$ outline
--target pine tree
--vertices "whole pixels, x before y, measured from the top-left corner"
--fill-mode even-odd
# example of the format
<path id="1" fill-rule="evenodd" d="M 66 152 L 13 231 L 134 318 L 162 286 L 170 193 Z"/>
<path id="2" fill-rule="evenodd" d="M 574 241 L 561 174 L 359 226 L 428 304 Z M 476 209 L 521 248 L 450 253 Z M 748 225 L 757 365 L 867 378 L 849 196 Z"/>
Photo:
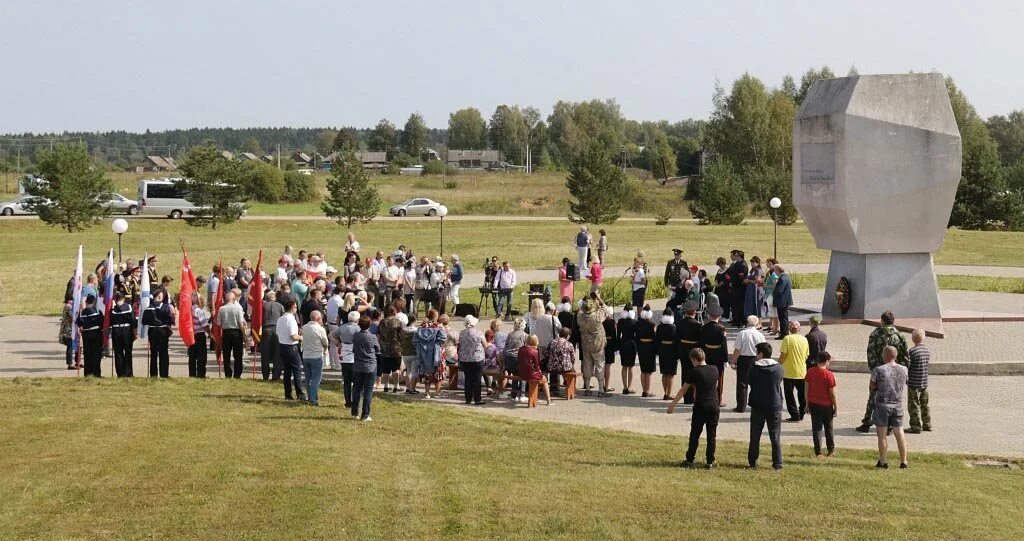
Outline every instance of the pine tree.
<path id="1" fill-rule="evenodd" d="M 344 154 L 344 159 L 332 163 L 331 175 L 327 182 L 327 197 L 321 204 L 321 208 L 327 217 L 331 218 L 350 229 L 354 223 L 366 224 L 375 218 L 381 204 L 381 199 L 375 186 L 371 184 L 362 164 L 356 157 L 353 151 Z"/>
<path id="2" fill-rule="evenodd" d="M 615 166 L 599 142 L 595 142 L 571 165 L 565 186 L 575 200 L 570 202 L 569 220 L 578 223 L 603 224 L 615 222 L 619 217 L 624 199 L 627 193 L 626 177 L 622 170 Z"/>
<path id="3" fill-rule="evenodd" d="M 45 181 L 31 183 L 27 188 L 30 199 L 27 205 L 29 209 L 39 215 L 40 219 L 52 226 L 59 226 L 67 232 L 81 231 L 97 223 L 109 214 L 109 210 L 104 204 L 106 194 L 113 191 L 112 182 L 92 163 L 85 145 L 67 146 L 61 145 L 50 151 L 42 151 L 37 158 L 38 175 Z"/>
<path id="4" fill-rule="evenodd" d="M 734 225 L 742 223 L 745 216 L 747 198 L 742 184 L 731 164 L 727 159 L 719 159 L 708 167 L 696 190 L 696 199 L 690 203 L 691 214 L 698 219 L 701 225 Z"/>

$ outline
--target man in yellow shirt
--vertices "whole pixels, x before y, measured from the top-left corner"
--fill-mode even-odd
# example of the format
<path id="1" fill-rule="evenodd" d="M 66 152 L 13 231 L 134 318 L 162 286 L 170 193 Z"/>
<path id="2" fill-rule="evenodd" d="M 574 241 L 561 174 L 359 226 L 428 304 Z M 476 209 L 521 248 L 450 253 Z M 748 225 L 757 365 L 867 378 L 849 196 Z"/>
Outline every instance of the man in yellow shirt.
<path id="1" fill-rule="evenodd" d="M 806 360 L 809 354 L 809 344 L 806 338 L 798 333 L 800 329 L 800 322 L 790 321 L 788 327 L 788 333 L 782 341 L 779 362 L 784 368 L 784 378 L 783 383 L 786 406 L 790 416 L 788 422 L 801 422 L 807 409 L 807 404 L 804 380 L 807 371 Z"/>

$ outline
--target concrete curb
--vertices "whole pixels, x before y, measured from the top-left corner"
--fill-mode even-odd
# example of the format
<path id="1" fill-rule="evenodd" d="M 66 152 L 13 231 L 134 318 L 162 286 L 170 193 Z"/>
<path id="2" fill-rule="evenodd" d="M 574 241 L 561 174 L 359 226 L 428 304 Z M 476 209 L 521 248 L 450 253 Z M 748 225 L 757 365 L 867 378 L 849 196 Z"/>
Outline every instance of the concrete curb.
<path id="1" fill-rule="evenodd" d="M 929 375 L 988 376 L 1013 376 L 1024 375 L 1024 363 L 1004 362 L 995 362 L 993 363 L 930 363 L 928 369 Z M 841 373 L 869 373 L 867 361 L 841 361 L 835 360 L 830 365 L 830 370 Z"/>

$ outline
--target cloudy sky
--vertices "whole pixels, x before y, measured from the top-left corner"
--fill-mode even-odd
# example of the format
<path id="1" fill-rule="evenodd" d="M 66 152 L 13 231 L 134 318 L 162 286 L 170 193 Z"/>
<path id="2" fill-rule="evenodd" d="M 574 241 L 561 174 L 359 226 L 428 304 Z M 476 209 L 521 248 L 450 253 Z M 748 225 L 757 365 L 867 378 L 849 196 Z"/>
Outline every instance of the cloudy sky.
<path id="1" fill-rule="evenodd" d="M 615 98 L 628 118 L 674 120 L 708 116 L 715 80 L 727 84 L 746 71 L 774 86 L 788 73 L 797 79 L 808 67 L 826 65 L 844 75 L 852 64 L 863 74 L 937 70 L 953 76 L 983 117 L 1024 107 L 1024 72 L 1020 68 L 1024 2 L 1017 0 L 954 3 L 942 1 L 783 2 L 727 1 L 518 1 L 514 2 L 266 0 L 80 1 L 5 2 L 0 22 L 0 44 L 5 52 L 0 90 L 0 133 L 76 130 L 155 130 L 204 126 L 371 126 L 382 117 L 401 125 L 411 112 L 421 112 L 430 126 L 445 126 L 450 111 L 473 105 L 489 116 L 497 104 L 535 105 L 546 115 L 557 99 Z"/>

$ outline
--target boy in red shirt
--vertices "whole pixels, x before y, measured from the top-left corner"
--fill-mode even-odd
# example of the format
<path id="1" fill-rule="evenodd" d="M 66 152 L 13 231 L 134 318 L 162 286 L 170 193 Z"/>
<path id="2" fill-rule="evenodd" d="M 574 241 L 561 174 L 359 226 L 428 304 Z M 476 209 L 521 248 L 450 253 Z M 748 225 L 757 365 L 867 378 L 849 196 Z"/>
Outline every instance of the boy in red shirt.
<path id="1" fill-rule="evenodd" d="M 809 369 L 805 377 L 807 399 L 811 416 L 812 426 L 812 432 L 815 453 L 818 458 L 822 458 L 821 445 L 821 433 L 824 428 L 828 457 L 833 457 L 835 448 L 833 433 L 833 418 L 837 415 L 836 382 L 834 375 L 828 368 L 832 356 L 828 353 L 823 351 L 818 354 L 815 365 Z"/>

